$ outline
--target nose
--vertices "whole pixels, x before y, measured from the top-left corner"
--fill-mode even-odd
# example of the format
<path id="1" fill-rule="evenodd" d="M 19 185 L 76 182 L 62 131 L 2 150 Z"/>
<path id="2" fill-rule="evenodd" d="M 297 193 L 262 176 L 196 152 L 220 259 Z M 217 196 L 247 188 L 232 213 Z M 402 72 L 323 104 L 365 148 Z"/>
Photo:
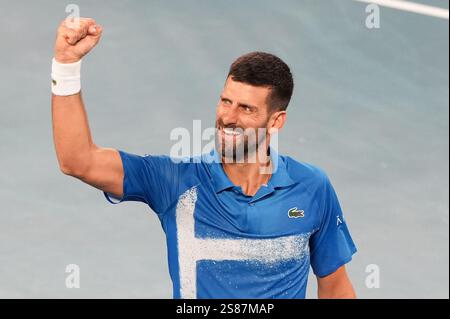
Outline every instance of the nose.
<path id="1" fill-rule="evenodd" d="M 238 115 L 237 108 L 233 106 L 231 106 L 222 111 L 221 120 L 222 120 L 222 124 L 226 127 L 233 127 L 237 125 L 238 119 Z"/>

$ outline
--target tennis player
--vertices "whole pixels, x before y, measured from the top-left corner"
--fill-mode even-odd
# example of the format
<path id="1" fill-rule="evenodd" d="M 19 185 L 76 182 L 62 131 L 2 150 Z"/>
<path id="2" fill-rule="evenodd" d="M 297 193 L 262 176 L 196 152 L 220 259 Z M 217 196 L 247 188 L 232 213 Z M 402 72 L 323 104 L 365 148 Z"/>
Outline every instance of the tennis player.
<path id="1" fill-rule="evenodd" d="M 269 53 L 255 52 L 245 54 L 232 63 L 216 109 L 216 147 L 210 152 L 186 161 L 175 161 L 169 156 L 141 156 L 114 149 L 97 146 L 92 138 L 81 94 L 80 73 L 82 59 L 100 40 L 103 28 L 92 19 L 81 18 L 78 25 L 64 21 L 58 27 L 52 70 L 52 116 L 55 148 L 61 171 L 103 191 L 107 199 L 113 203 L 128 201 L 139 201 L 148 205 L 158 216 L 167 238 L 169 272 L 173 283 L 173 298 L 304 298 L 310 265 L 318 280 L 318 298 L 355 298 L 355 292 L 344 268 L 356 251 L 333 187 L 324 171 L 316 167 L 279 154 L 270 145 L 271 134 L 283 128 L 287 115 L 286 110 L 293 91 L 293 79 L 289 67 L 279 58 Z"/>

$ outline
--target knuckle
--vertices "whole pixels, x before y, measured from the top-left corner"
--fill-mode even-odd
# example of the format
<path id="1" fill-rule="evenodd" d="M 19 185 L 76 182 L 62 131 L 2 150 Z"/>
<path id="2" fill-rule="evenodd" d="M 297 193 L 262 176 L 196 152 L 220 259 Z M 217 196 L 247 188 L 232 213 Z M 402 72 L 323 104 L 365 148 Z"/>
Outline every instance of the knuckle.
<path id="1" fill-rule="evenodd" d="M 83 34 L 83 30 L 81 29 L 77 29 L 73 31 L 74 36 L 79 37 L 81 37 Z"/>
<path id="2" fill-rule="evenodd" d="M 57 36 L 61 37 L 66 36 L 69 34 L 68 29 L 67 29 L 63 27 L 62 26 L 59 30 L 58 28 L 57 35 Z"/>

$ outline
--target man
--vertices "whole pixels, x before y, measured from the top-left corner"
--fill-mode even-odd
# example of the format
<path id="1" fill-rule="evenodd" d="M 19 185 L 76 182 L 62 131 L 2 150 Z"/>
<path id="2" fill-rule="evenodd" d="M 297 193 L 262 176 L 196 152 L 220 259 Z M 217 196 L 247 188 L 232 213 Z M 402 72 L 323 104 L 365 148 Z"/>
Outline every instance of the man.
<path id="1" fill-rule="evenodd" d="M 55 147 L 61 171 L 103 191 L 109 201 L 140 201 L 149 205 L 159 218 L 167 238 L 169 266 L 174 298 L 304 298 L 310 264 L 318 279 L 318 298 L 354 298 L 355 294 L 344 267 L 356 251 L 343 217 L 336 194 L 326 174 L 318 168 L 277 154 L 269 145 L 272 133 L 282 128 L 286 120 L 286 109 L 292 94 L 293 80 L 288 66 L 277 57 L 267 53 L 255 52 L 242 56 L 232 64 L 216 110 L 217 148 L 194 161 L 175 162 L 168 156 L 139 156 L 116 150 L 97 146 L 92 139 L 80 91 L 80 60 L 98 43 L 103 29 L 93 19 L 81 19 L 79 24 L 70 26 L 66 20 L 58 27 L 52 71 L 52 112 Z M 255 132 L 253 139 L 243 131 Z"/>

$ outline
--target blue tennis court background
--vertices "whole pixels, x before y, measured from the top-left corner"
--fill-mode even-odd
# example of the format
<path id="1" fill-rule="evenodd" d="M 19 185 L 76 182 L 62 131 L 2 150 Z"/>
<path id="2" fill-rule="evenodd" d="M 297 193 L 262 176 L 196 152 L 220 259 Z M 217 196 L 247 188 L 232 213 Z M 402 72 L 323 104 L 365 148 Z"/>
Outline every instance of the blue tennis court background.
<path id="1" fill-rule="evenodd" d="M 241 54 L 256 50 L 267 51 L 278 55 L 290 65 L 295 78 L 295 92 L 289 108 L 287 125 L 280 135 L 280 152 L 322 167 L 329 175 L 336 189 L 349 226 L 359 251 L 347 268 L 360 298 L 448 298 L 449 241 L 448 230 L 449 203 L 448 20 L 381 8 L 381 29 L 370 30 L 365 27 L 365 4 L 348 0 L 256 1 L 177 1 L 77 1 L 83 16 L 93 17 L 105 28 L 100 45 L 82 62 L 83 93 L 94 139 L 98 145 L 117 148 L 140 154 L 168 154 L 173 143 L 168 136 L 174 127 L 192 128 L 192 119 L 200 119 L 205 126 L 213 126 L 215 107 L 230 63 Z M 158 220 L 145 205 L 129 203 L 113 207 L 105 201 L 101 192 L 59 172 L 52 140 L 50 101 L 50 65 L 56 28 L 65 15 L 66 3 L 59 1 L 0 1 L 0 109 L 0 201 L 0 298 L 64 297 L 171 298 L 171 285 L 167 268 L 165 241 Z M 81 266 L 81 289 L 66 289 L 65 266 L 72 263 Z M 371 263 L 380 267 L 380 289 L 370 289 L 365 286 L 366 268 Z M 315 280 L 312 276 L 307 297 L 315 299 Z M 425 1 L 421 2 L 448 8 L 448 1 Z"/>

